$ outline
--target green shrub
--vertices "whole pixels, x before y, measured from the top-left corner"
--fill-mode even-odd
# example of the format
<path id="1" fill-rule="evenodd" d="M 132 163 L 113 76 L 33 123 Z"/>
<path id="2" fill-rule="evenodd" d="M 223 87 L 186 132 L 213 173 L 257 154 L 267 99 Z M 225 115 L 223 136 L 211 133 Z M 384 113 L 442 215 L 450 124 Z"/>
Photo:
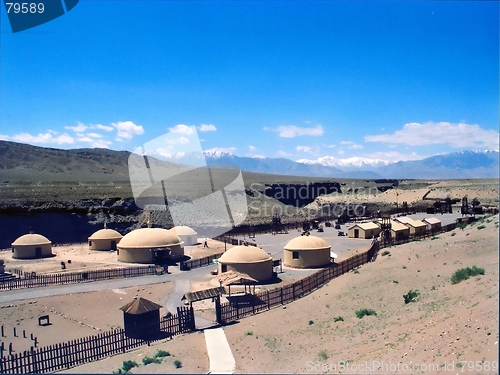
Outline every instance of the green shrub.
<path id="1" fill-rule="evenodd" d="M 486 228 L 486 226 L 485 225 L 481 225 L 476 228 L 479 230 Z"/>
<path id="2" fill-rule="evenodd" d="M 419 296 L 419 294 L 418 290 L 410 290 L 407 294 L 403 295 L 403 297 L 406 305 L 407 304 L 411 302 L 414 302 L 414 299 Z"/>
<path id="3" fill-rule="evenodd" d="M 437 236 L 433 236 L 432 238 L 431 236 L 431 240 L 436 240 L 440 238 Z"/>
<path id="4" fill-rule="evenodd" d="M 469 267 L 460 269 L 455 272 L 452 276 L 451 278 L 451 282 L 452 284 L 456 284 L 460 282 L 461 281 L 466 280 L 473 276 L 480 275 L 484 275 L 486 271 L 482 268 L 478 268 L 480 267 L 473 266 L 472 268 Z"/>
<path id="5" fill-rule="evenodd" d="M 127 361 L 123 361 L 122 366 L 123 371 L 126 372 L 130 371 L 133 368 L 138 366 L 138 364 L 134 361 L 129 360 Z"/>
<path id="6" fill-rule="evenodd" d="M 405 266 L 402 267 L 403 269 L 407 269 L 407 267 Z"/>
<path id="7" fill-rule="evenodd" d="M 314 321 L 313 320 L 309 320 L 308 324 L 310 325 L 314 324 Z"/>
<path id="8" fill-rule="evenodd" d="M 340 316 L 334 318 L 334 322 L 344 321 L 344 319 Z"/>
<path id="9" fill-rule="evenodd" d="M 328 359 L 328 355 L 325 350 L 323 350 L 318 353 L 318 356 L 321 360 L 326 361 Z"/>
<path id="10" fill-rule="evenodd" d="M 168 351 L 158 350 L 157 351 L 154 356 L 154 358 L 160 358 L 170 356 L 170 353 Z"/>
<path id="11" fill-rule="evenodd" d="M 353 272 L 355 274 L 359 274 L 359 270 L 358 269 L 354 269 Z"/>
<path id="12" fill-rule="evenodd" d="M 464 230 L 467 225 L 467 223 L 458 223 L 456 226 L 456 228 L 458 228 L 462 230 Z"/>
<path id="13" fill-rule="evenodd" d="M 393 280 L 394 285 L 395 284 L 398 284 L 398 281 L 397 280 Z"/>
<path id="14" fill-rule="evenodd" d="M 451 236 L 455 236 L 456 234 L 456 232 L 452 232 L 451 235 Z"/>
<path id="15" fill-rule="evenodd" d="M 179 360 L 175 360 L 173 363 L 176 368 L 178 368 L 182 367 L 182 362 Z"/>
<path id="16" fill-rule="evenodd" d="M 419 238 L 412 238 L 411 241 L 414 242 L 419 242 L 422 240 Z"/>
<path id="17" fill-rule="evenodd" d="M 380 254 L 383 256 L 390 255 L 390 252 L 386 250 L 387 251 L 384 251 Z"/>
<path id="18" fill-rule="evenodd" d="M 366 314 L 366 316 L 373 315 L 377 315 L 375 311 L 371 309 L 367 309 L 365 308 L 363 309 L 357 310 L 355 313 L 358 319 L 360 319 L 364 317 Z"/>
<path id="19" fill-rule="evenodd" d="M 147 356 L 142 359 L 142 363 L 145 365 L 147 365 L 151 363 L 161 363 L 161 359 L 154 357 L 149 357 Z"/>
<path id="20" fill-rule="evenodd" d="M 245 334 L 248 336 L 252 336 L 253 335 L 253 331 L 249 331 Z"/>

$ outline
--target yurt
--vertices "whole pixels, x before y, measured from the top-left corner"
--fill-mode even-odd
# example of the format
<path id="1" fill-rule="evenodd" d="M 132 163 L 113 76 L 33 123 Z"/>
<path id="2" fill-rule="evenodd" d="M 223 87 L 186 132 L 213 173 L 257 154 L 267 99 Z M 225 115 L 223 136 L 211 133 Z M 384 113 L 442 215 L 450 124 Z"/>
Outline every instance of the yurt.
<path id="1" fill-rule="evenodd" d="M 27 259 L 47 257 L 52 256 L 52 242 L 42 235 L 30 233 L 22 236 L 16 239 L 12 244 L 12 257 L 16 259 Z"/>
<path id="2" fill-rule="evenodd" d="M 289 267 L 300 268 L 311 268 L 325 266 L 330 263 L 330 253 L 331 247 L 324 239 L 314 236 L 300 236 L 291 240 L 284 248 L 284 265 Z"/>
<path id="3" fill-rule="evenodd" d="M 264 281 L 272 278 L 273 268 L 272 263 L 272 257 L 262 249 L 254 246 L 239 245 L 231 248 L 224 253 L 218 260 L 218 271 L 219 275 L 225 272 L 233 271 L 245 274 L 258 281 Z"/>
<path id="4" fill-rule="evenodd" d="M 134 263 L 150 263 L 161 264 L 171 259 L 175 260 L 183 257 L 184 253 L 182 242 L 174 231 L 161 228 L 141 228 L 132 231 L 124 236 L 117 245 L 117 257 L 119 261 Z"/>
<path id="5" fill-rule="evenodd" d="M 196 245 L 198 242 L 197 232 L 193 229 L 187 226 L 177 226 L 173 228 L 184 244 L 185 246 L 189 246 Z"/>
<path id="6" fill-rule="evenodd" d="M 99 250 L 104 251 L 115 250 L 117 249 L 117 245 L 120 241 L 122 239 L 122 235 L 118 232 L 111 229 L 109 229 L 105 228 L 97 231 L 91 235 L 88 239 L 89 250 Z"/>

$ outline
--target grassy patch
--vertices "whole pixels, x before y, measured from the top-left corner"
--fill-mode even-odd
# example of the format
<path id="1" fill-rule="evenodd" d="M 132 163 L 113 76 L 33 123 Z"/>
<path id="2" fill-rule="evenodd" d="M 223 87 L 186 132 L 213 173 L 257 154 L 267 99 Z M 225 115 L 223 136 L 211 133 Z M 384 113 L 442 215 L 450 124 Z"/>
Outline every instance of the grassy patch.
<path id="1" fill-rule="evenodd" d="M 479 230 L 486 228 L 486 226 L 485 225 L 481 225 L 476 228 Z"/>
<path id="2" fill-rule="evenodd" d="M 154 355 L 154 358 L 159 358 L 166 357 L 171 355 L 168 351 L 158 350 L 157 351 Z"/>
<path id="3" fill-rule="evenodd" d="M 145 356 L 142 360 L 143 365 L 147 365 L 153 363 L 157 363 L 157 364 L 161 363 L 161 359 L 155 357 L 151 357 Z"/>
<path id="4" fill-rule="evenodd" d="M 456 234 L 456 232 L 452 232 L 451 235 L 451 236 L 455 236 Z"/>
<path id="5" fill-rule="evenodd" d="M 328 359 L 328 355 L 326 351 L 324 350 L 323 350 L 318 353 L 318 355 L 319 359 L 323 361 L 326 361 Z"/>
<path id="6" fill-rule="evenodd" d="M 414 242 L 419 242 L 422 240 L 419 238 L 412 238 L 411 241 Z"/>
<path id="7" fill-rule="evenodd" d="M 431 240 L 435 240 L 439 239 L 439 236 L 435 236 L 431 237 Z"/>
<path id="8" fill-rule="evenodd" d="M 354 274 L 359 274 L 359 270 L 355 269 L 353 271 Z"/>
<path id="9" fill-rule="evenodd" d="M 176 368 L 178 368 L 182 367 L 182 362 L 179 360 L 175 360 L 173 363 Z"/>
<path id="10" fill-rule="evenodd" d="M 375 311 L 371 309 L 362 308 L 364 309 L 357 310 L 355 313 L 358 319 L 360 319 L 364 317 L 364 316 L 377 315 Z"/>
<path id="11" fill-rule="evenodd" d="M 462 230 L 464 230 L 466 228 L 467 224 L 468 223 L 458 223 L 456 226 L 456 228 L 458 228 Z"/>
<path id="12" fill-rule="evenodd" d="M 451 282 L 452 284 L 456 284 L 460 282 L 461 281 L 466 280 L 473 276 L 480 275 L 484 275 L 486 271 L 482 268 L 478 268 L 480 267 L 473 266 L 472 268 L 469 267 L 460 269 L 455 272 L 452 276 L 451 278 Z"/>
<path id="13" fill-rule="evenodd" d="M 416 298 L 420 295 L 419 294 L 418 290 L 410 290 L 407 294 L 403 295 L 403 297 L 406 305 L 407 304 L 411 302 L 414 302 L 415 298 Z"/>
<path id="14" fill-rule="evenodd" d="M 340 316 L 336 317 L 334 317 L 334 322 L 344 321 L 344 319 Z"/>
<path id="15" fill-rule="evenodd" d="M 398 284 L 398 281 L 397 280 L 393 280 L 394 285 L 395 284 Z"/>
<path id="16" fill-rule="evenodd" d="M 384 251 L 380 254 L 383 256 L 390 255 L 390 252 L 386 250 L 387 251 Z"/>
<path id="17" fill-rule="evenodd" d="M 253 334 L 253 332 L 251 331 L 249 331 L 247 332 L 246 333 L 247 336 L 252 336 Z"/>
<path id="18" fill-rule="evenodd" d="M 127 361 L 123 361 L 122 366 L 122 368 L 118 371 L 123 370 L 124 373 L 126 373 L 132 369 L 132 368 L 137 367 L 138 367 L 138 364 L 134 361 L 129 360 Z M 121 373 L 120 371 L 119 373 Z"/>

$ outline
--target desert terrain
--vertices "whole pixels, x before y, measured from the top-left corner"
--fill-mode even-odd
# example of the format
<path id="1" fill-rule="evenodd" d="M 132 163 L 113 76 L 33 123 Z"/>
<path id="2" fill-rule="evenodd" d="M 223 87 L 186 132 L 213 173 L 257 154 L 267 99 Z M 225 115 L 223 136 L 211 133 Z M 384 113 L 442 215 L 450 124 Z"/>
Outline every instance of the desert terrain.
<path id="1" fill-rule="evenodd" d="M 408 373 L 447 373 L 498 374 L 493 362 L 498 360 L 498 214 L 451 232 L 440 234 L 435 237 L 381 250 L 377 260 L 332 281 L 322 288 L 299 300 L 224 327 L 236 364 L 236 373 L 406 373 L 386 366 L 410 366 Z M 181 336 L 127 353 L 71 369 L 66 373 L 110 373 L 121 367 L 123 361 L 133 360 L 140 364 L 130 373 L 206 373 L 209 369 L 203 332 L 197 332 Z M 457 269 L 473 266 L 484 268 L 485 273 L 453 285 L 449 279 Z M 142 365 L 141 358 L 152 355 L 159 349 L 168 351 L 183 363 L 179 369 L 173 366 L 174 357 L 169 357 L 160 364 Z M 355 311 L 363 308 L 375 310 L 376 314 L 357 319 Z M 411 290 L 418 290 L 419 294 L 413 302 L 405 304 L 403 296 Z M 348 363 L 351 370 L 339 366 Z M 373 366 L 365 371 L 360 366 Z"/>

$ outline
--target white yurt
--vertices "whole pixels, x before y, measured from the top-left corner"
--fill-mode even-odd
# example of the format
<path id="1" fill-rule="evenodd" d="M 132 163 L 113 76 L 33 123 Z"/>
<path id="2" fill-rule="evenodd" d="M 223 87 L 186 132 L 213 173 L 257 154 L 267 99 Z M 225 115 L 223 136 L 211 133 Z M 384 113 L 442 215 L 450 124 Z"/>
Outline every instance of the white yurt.
<path id="1" fill-rule="evenodd" d="M 187 226 L 177 226 L 173 228 L 184 244 L 184 246 L 192 246 L 197 244 L 198 242 L 198 236 L 197 232 L 193 229 Z"/>

